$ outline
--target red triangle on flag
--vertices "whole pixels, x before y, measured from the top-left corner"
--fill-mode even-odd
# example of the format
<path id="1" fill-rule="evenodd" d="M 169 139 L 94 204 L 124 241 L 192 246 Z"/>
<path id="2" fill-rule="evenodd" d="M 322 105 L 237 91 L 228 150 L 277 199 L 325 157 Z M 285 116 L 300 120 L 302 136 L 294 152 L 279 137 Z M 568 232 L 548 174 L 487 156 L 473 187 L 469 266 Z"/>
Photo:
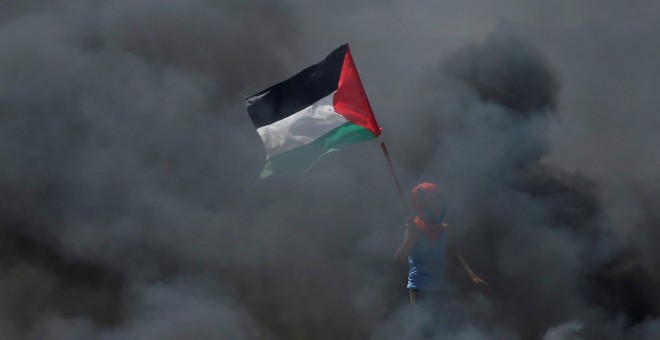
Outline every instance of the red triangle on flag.
<path id="1" fill-rule="evenodd" d="M 333 98 L 333 104 L 336 112 L 342 115 L 350 122 L 368 129 L 376 136 L 380 135 L 382 130 L 377 123 L 354 62 L 348 45 L 347 50 L 342 68 L 337 91 Z"/>

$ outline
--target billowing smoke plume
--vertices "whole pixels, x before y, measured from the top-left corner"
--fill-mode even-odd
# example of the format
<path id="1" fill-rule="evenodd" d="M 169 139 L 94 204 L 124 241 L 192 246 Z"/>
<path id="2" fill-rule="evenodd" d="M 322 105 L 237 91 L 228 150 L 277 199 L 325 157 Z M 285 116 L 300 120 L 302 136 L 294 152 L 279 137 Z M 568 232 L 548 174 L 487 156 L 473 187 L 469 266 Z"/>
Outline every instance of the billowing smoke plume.
<path id="1" fill-rule="evenodd" d="M 426 4 L 416 8 L 385 2 L 338 5 L 196 0 L 82 1 L 0 1 L 0 337 L 10 339 L 182 339 L 399 339 L 416 338 L 420 322 L 405 301 L 405 269 L 394 266 L 392 258 L 401 236 L 402 211 L 377 144 L 363 143 L 332 156 L 303 177 L 254 184 L 265 154 L 245 111 L 241 97 L 263 89 L 318 60 L 342 42 L 349 41 L 406 190 L 421 180 L 438 182 L 449 196 L 451 236 L 461 254 L 492 287 L 488 296 L 474 290 L 459 269 L 448 267 L 456 313 L 442 334 L 451 339 L 655 338 L 660 331 L 660 254 L 655 247 L 660 219 L 652 164 L 625 176 L 619 165 L 601 171 L 565 149 L 576 138 L 556 132 L 575 109 L 564 109 L 568 103 L 588 112 L 593 98 L 579 80 L 591 79 L 558 52 L 561 33 L 544 30 L 553 18 L 566 18 L 565 33 L 583 24 L 579 32 L 606 27 L 617 7 L 601 5 L 603 11 L 589 16 L 578 7 L 546 7 L 535 31 L 521 24 L 489 25 L 484 12 L 525 23 L 536 12 L 528 8 L 515 16 L 507 2 L 462 9 Z M 642 15 L 637 26 L 621 32 L 657 32 L 657 23 Z M 613 150 L 589 140 L 592 154 Z M 652 100 L 631 107 L 658 108 Z M 647 8 L 633 8 L 638 14 L 654 12 Z M 649 155 L 638 146 L 634 155 Z"/>
<path id="2" fill-rule="evenodd" d="M 437 92 L 435 98 L 426 93 L 425 119 L 438 136 L 411 142 L 410 149 L 432 150 L 430 157 L 420 157 L 410 152 L 410 172 L 421 178 L 433 178 L 442 182 L 455 201 L 454 214 L 458 243 L 492 282 L 490 321 L 516 330 L 515 334 L 524 338 L 538 337 L 542 330 L 576 319 L 584 321 L 584 327 L 563 326 L 547 333 L 550 339 L 568 329 L 592 338 L 620 338 L 626 331 L 616 333 L 622 322 L 628 329 L 660 314 L 656 285 L 660 282 L 652 267 L 643 267 L 640 263 L 644 258 L 637 248 L 641 244 L 616 238 L 606 212 L 597 196 L 598 186 L 584 176 L 562 170 L 543 161 L 550 149 L 546 136 L 548 116 L 557 106 L 559 81 L 545 57 L 532 45 L 507 33 L 495 33 L 482 43 L 461 48 L 446 58 L 431 85 Z"/>

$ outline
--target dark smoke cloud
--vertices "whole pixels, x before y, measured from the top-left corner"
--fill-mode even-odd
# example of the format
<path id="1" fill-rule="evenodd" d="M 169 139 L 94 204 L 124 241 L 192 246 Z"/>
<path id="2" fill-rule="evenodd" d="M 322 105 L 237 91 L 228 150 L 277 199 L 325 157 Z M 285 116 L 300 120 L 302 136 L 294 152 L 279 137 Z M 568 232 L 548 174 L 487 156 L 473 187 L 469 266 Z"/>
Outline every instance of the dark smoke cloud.
<path id="1" fill-rule="evenodd" d="M 455 53 L 445 61 L 445 67 L 448 74 L 459 79 L 476 92 L 482 101 L 491 102 L 504 107 L 516 113 L 527 114 L 544 110 L 556 110 L 559 87 L 558 80 L 540 52 L 532 46 L 506 36 L 495 36 L 491 38 L 493 47 L 484 50 L 478 46 L 468 46 Z"/>
<path id="2" fill-rule="evenodd" d="M 608 216 L 598 196 L 600 190 L 596 183 L 579 174 L 568 172 L 542 161 L 550 151 L 546 136 L 548 118 L 543 114 L 556 109 L 557 79 L 547 61 L 533 45 L 513 36 L 508 30 L 490 36 L 482 43 L 461 48 L 446 58 L 441 70 L 432 83 L 441 94 L 425 103 L 426 120 L 433 128 L 420 131 L 441 131 L 437 137 L 413 141 L 411 148 L 429 150 L 436 156 L 423 159 L 409 153 L 412 174 L 422 178 L 439 176 L 456 202 L 455 224 L 459 226 L 454 233 L 470 258 L 476 259 L 477 267 L 485 268 L 486 277 L 492 277 L 494 308 L 491 321 L 504 324 L 524 339 L 539 336 L 541 330 L 576 319 L 580 327 L 570 323 L 548 332 L 546 337 L 551 338 L 568 331 L 577 332 L 589 338 L 620 338 L 636 332 L 630 328 L 658 315 L 655 269 L 636 264 L 644 257 L 638 251 L 642 243 L 617 238 L 611 231 Z M 520 74 L 509 70 L 526 70 Z M 618 322 L 625 324 L 613 327 Z"/>
<path id="3" fill-rule="evenodd" d="M 364 142 L 329 158 L 303 177 L 253 184 L 265 155 L 240 98 L 281 80 L 320 58 L 339 44 L 349 42 L 406 190 L 420 180 L 438 181 L 450 197 L 451 234 L 464 257 L 493 287 L 488 297 L 472 290 L 456 267 L 449 271 L 457 313 L 443 334 L 452 339 L 654 338 L 658 334 L 660 257 L 653 241 L 658 239 L 657 154 L 646 147 L 656 142 L 653 115 L 660 103 L 650 95 L 657 84 L 657 22 L 650 13 L 658 6 L 635 4 L 625 8 L 636 16 L 635 23 L 623 24 L 622 8 L 615 4 L 542 4 L 535 8 L 508 1 L 409 5 L 392 2 L 324 3 L 154 0 L 90 2 L 1 1 L 0 15 L 0 337 L 37 339 L 216 338 L 247 339 L 414 339 L 419 321 L 404 302 L 405 270 L 390 263 L 401 234 L 402 212 L 377 144 Z M 600 132 L 619 125 L 621 101 L 631 126 L 613 135 Z"/>
<path id="4" fill-rule="evenodd" d="M 119 1 L 93 4 L 70 1 L 53 6 L 44 2 L 12 6 L 14 17 L 5 17 L 0 34 L 2 49 L 0 72 L 3 82 L 0 104 L 2 115 L 2 230 L 8 251 L 3 253 L 3 292 L 9 297 L 3 305 L 3 328 L 12 337 L 69 335 L 124 338 L 122 332 L 139 336 L 208 336 L 219 332 L 245 339 L 255 328 L 247 315 L 234 308 L 230 294 L 200 288 L 198 293 L 185 293 L 189 284 L 161 285 L 161 280 L 209 275 L 202 260 L 230 256 L 235 239 L 229 232 L 242 216 L 223 213 L 243 204 L 242 167 L 224 167 L 229 160 L 247 167 L 260 161 L 260 148 L 250 130 L 236 131 L 250 124 L 228 114 L 243 108 L 225 98 L 240 97 L 240 88 L 254 74 L 277 75 L 282 63 L 276 48 L 287 48 L 287 36 L 296 32 L 285 15 L 269 4 L 253 6 L 251 14 L 240 4 L 199 2 Z M 236 73 L 236 63 L 245 58 L 250 68 L 245 77 L 222 77 L 220 69 Z M 262 28 L 264 12 L 281 17 L 281 31 Z M 248 56 L 260 55 L 271 60 L 270 66 L 248 61 Z M 234 49 L 236 40 L 255 42 L 241 49 Z M 254 160 L 247 159 L 240 150 L 253 150 Z M 229 35 L 241 24 L 244 30 Z"/>

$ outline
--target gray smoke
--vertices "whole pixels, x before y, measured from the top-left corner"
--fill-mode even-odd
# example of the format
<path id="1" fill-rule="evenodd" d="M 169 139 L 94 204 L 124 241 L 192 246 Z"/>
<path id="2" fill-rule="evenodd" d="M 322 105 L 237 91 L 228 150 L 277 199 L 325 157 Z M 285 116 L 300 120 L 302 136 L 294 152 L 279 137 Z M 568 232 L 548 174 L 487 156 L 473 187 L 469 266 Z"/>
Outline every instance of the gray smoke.
<path id="1" fill-rule="evenodd" d="M 583 339 L 574 333 L 581 330 L 583 326 L 579 321 L 572 321 L 552 328 L 547 331 L 543 337 L 543 340 L 578 340 Z"/>
<path id="2" fill-rule="evenodd" d="M 391 262 L 401 236 L 402 209 L 376 142 L 361 143 L 328 158 L 302 177 L 254 183 L 266 154 L 243 107 L 242 95 L 254 93 L 316 62 L 341 43 L 349 43 L 406 192 L 420 180 L 439 182 L 450 198 L 450 231 L 460 253 L 492 287 L 489 296 L 474 291 L 458 268 L 448 267 L 455 308 L 442 333 L 450 339 L 656 338 L 660 328 L 660 253 L 654 243 L 658 238 L 658 162 L 655 112 L 660 105 L 654 93 L 659 76 L 657 5 L 603 3 L 523 5 L 513 1 L 403 5 L 393 1 L 324 3 L 213 1 L 0 1 L 0 337 L 11 339 L 225 338 L 230 339 L 403 339 L 416 337 L 420 321 L 405 302 L 405 271 Z"/>

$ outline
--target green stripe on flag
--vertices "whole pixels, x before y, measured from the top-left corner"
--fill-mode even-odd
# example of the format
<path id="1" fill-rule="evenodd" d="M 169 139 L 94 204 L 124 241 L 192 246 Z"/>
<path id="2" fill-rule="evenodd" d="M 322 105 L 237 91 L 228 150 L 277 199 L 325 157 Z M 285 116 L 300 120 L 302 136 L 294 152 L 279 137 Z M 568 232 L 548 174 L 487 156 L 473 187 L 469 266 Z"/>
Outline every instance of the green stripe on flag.
<path id="1" fill-rule="evenodd" d="M 376 136 L 369 130 L 365 128 L 349 122 L 330 131 L 313 142 L 286 152 L 275 156 L 268 160 L 263 170 L 260 175 L 260 180 L 268 178 L 275 175 L 286 175 L 299 174 L 307 171 L 320 159 L 329 154 L 353 144 L 376 138 Z"/>

